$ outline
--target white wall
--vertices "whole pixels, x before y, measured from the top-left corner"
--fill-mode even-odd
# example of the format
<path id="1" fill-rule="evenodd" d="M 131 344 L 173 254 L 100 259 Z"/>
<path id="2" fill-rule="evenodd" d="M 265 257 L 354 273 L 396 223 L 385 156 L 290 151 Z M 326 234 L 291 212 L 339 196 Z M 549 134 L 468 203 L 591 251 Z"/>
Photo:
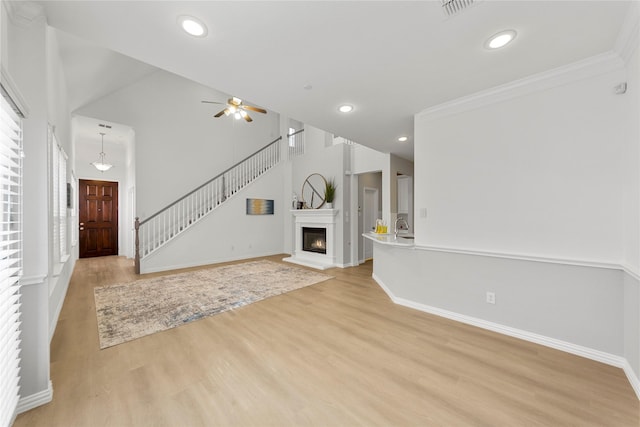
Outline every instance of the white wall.
<path id="1" fill-rule="evenodd" d="M 358 174 L 357 209 L 357 216 L 358 256 L 358 260 L 359 262 L 364 260 L 364 238 L 362 234 L 372 230 L 364 230 L 364 223 L 362 214 L 364 206 L 364 187 L 378 189 L 378 205 L 380 210 L 377 217 L 381 219 L 382 199 L 382 184 L 383 180 L 382 176 L 382 172 L 370 172 L 366 173 Z"/>
<path id="2" fill-rule="evenodd" d="M 57 37 L 57 32 L 48 27 L 46 29 L 47 57 L 47 97 L 48 121 L 53 128 L 57 140 L 64 150 L 68 157 L 66 183 L 70 182 L 75 161 L 71 133 L 71 121 L 68 108 L 67 87 L 64 72 L 60 58 L 59 47 Z M 63 263 L 53 257 L 57 252 L 53 250 L 53 239 L 49 239 L 49 252 L 50 256 L 49 265 L 49 334 L 52 338 L 68 287 L 77 256 L 75 247 L 68 246 L 69 258 Z M 66 241 L 71 243 L 71 228 L 76 226 L 68 216 L 66 235 Z M 53 216 L 50 216 L 50 229 L 54 228 Z M 53 192 L 49 196 L 49 205 L 51 209 Z"/>
<path id="3" fill-rule="evenodd" d="M 383 153 L 365 146 L 358 144 L 354 144 L 352 149 L 353 151 L 352 160 L 352 168 L 351 170 L 353 174 L 360 174 L 368 172 L 382 171 L 385 165 L 390 162 L 390 155 L 387 153 Z"/>
<path id="4" fill-rule="evenodd" d="M 47 175 L 47 123 L 48 119 L 46 29 L 43 17 L 34 16 L 32 21 L 20 19 L 14 15 L 8 16 L 5 9 L 8 5 L 2 2 L 2 10 L 6 33 L 6 55 L 3 51 L 3 66 L 10 74 L 27 104 L 29 115 L 23 122 L 23 142 L 25 157 L 23 161 L 23 192 L 24 196 L 23 233 L 23 270 L 21 308 L 21 369 L 19 410 L 29 398 L 43 403 L 51 399 L 49 376 L 49 292 L 48 286 L 49 262 L 48 240 L 49 228 L 47 196 L 48 192 Z"/>
<path id="5" fill-rule="evenodd" d="M 397 181 L 398 174 L 400 174 L 413 177 L 414 173 L 414 163 L 403 158 L 394 155 L 390 155 L 390 172 L 389 176 L 390 182 L 389 181 L 390 195 L 390 209 L 393 222 L 397 216 L 398 208 L 397 188 L 398 189 Z"/>
<path id="6" fill-rule="evenodd" d="M 134 131 L 129 129 L 126 137 L 119 141 L 111 141 L 105 136 L 104 150 L 106 154 L 107 161 L 115 166 L 111 169 L 102 173 L 89 163 L 96 161 L 102 145 L 100 139 L 90 138 L 81 134 L 74 137 L 76 157 L 75 168 L 76 178 L 82 179 L 118 182 L 118 200 L 119 204 L 118 217 L 118 254 L 132 258 L 134 254 L 132 238 L 133 220 L 135 213 L 129 195 L 130 188 L 136 183 L 131 183 L 132 153 L 132 147 L 134 143 Z M 127 126 L 117 125 L 122 129 L 127 129 Z M 80 119 L 76 117 L 74 121 Z M 78 203 L 77 199 L 74 204 Z"/>
<path id="7" fill-rule="evenodd" d="M 131 127 L 135 133 L 135 155 L 137 214 L 142 219 L 148 217 L 193 189 L 264 146 L 279 136 L 279 116 L 271 112 L 266 115 L 252 112 L 253 122 L 237 121 L 229 117 L 212 118 L 224 105 L 202 104 L 202 100 L 226 101 L 227 95 L 164 71 L 158 71 L 137 82 L 78 110 L 77 114 L 123 124 Z"/>
<path id="8" fill-rule="evenodd" d="M 345 170 L 348 170 L 350 163 L 349 146 L 345 144 L 339 144 L 333 145 L 333 135 L 305 124 L 305 154 L 295 158 L 292 164 L 292 187 L 300 201 L 302 186 L 305 180 L 311 173 L 319 173 L 327 179 L 334 178 L 337 186 L 334 208 L 339 210 L 335 231 L 336 242 L 343 242 L 336 247 L 336 263 L 345 266 L 351 264 L 351 256 L 352 235 L 350 226 L 351 204 L 350 178 L 345 176 Z"/>
<path id="9" fill-rule="evenodd" d="M 270 171 L 238 193 L 232 196 L 223 204 L 167 245 L 141 261 L 141 272 L 145 273 L 222 262 L 283 253 L 283 216 L 289 214 L 289 199 L 284 197 L 283 186 L 285 165 L 282 161 Z M 274 199 L 274 215 L 246 215 L 246 202 L 246 198 Z"/>
<path id="10" fill-rule="evenodd" d="M 428 219 L 416 218 L 416 242 L 432 246 L 619 263 L 623 254 L 623 204 L 622 173 L 624 164 L 625 138 L 619 117 L 625 117 L 626 98 L 613 93 L 613 87 L 626 77 L 623 69 L 601 75 L 463 112 L 433 119 L 427 114 L 418 115 L 416 119 L 416 175 L 416 207 L 428 209 Z"/>
<path id="11" fill-rule="evenodd" d="M 626 95 L 615 95 L 613 87 L 628 79 L 631 87 L 637 85 L 637 58 L 626 64 L 613 52 L 430 109 L 415 117 L 415 190 L 416 212 L 426 207 L 427 218 L 416 217 L 416 251 L 374 246 L 374 273 L 397 302 L 535 341 L 624 368 L 639 397 L 640 323 L 640 282 L 635 271 L 638 260 L 638 118 L 638 93 L 630 90 Z M 487 291 L 496 293 L 496 305 L 485 303 Z"/>
<path id="12" fill-rule="evenodd" d="M 627 133 L 625 157 L 626 161 L 623 190 L 625 198 L 623 208 L 624 216 L 624 258 L 623 265 L 626 270 L 624 277 L 624 309 L 625 317 L 624 321 L 625 347 L 624 354 L 636 376 L 640 380 L 640 119 L 640 92 L 638 88 L 640 81 L 640 54 L 638 50 L 636 33 L 636 43 L 632 52 L 629 56 L 626 69 L 627 92 L 624 96 L 627 103 L 625 128 Z M 640 13 L 636 4 L 636 14 Z"/>

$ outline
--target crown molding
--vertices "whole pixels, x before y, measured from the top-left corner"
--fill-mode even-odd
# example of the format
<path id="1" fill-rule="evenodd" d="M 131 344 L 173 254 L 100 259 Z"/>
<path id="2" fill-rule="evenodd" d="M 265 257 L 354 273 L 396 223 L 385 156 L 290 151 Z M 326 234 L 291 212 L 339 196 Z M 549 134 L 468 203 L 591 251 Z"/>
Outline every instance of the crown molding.
<path id="1" fill-rule="evenodd" d="M 552 88 L 617 70 L 622 69 L 625 65 L 619 54 L 614 51 L 609 51 L 567 65 L 536 74 L 466 96 L 426 109 L 415 115 L 416 119 L 431 120 L 475 109 Z"/>
<path id="2" fill-rule="evenodd" d="M 635 269 L 629 265 L 624 264 L 621 266 L 622 272 L 623 270 L 626 274 L 640 283 L 640 273 Z"/>
<path id="3" fill-rule="evenodd" d="M 618 53 L 618 54 L 627 65 L 638 45 L 640 36 L 640 4 L 636 1 L 631 1 L 629 7 L 628 12 L 614 45 L 614 51 Z"/>
<path id="4" fill-rule="evenodd" d="M 43 6 L 31 1 L 8 1 L 2 0 L 2 4 L 5 8 L 11 21 L 16 24 L 27 27 L 31 26 L 35 22 L 45 21 L 45 15 Z"/>

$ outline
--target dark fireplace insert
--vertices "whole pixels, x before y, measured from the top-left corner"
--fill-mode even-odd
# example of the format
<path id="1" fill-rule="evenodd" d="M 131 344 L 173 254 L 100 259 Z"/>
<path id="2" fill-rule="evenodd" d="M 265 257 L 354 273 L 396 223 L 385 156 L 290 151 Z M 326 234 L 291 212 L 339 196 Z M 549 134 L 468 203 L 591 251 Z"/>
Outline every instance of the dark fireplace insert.
<path id="1" fill-rule="evenodd" d="M 303 245 L 302 249 L 305 251 L 313 252 L 322 254 L 326 254 L 326 228 L 320 228 L 302 227 L 302 239 Z"/>

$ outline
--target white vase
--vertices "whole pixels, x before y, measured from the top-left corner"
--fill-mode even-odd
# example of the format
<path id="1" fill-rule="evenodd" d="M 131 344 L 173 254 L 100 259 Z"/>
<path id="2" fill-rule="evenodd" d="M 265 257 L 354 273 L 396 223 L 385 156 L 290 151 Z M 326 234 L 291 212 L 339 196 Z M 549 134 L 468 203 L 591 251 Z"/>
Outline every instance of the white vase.
<path id="1" fill-rule="evenodd" d="M 333 203 L 331 202 L 326 202 L 325 206 L 327 210 L 328 209 L 332 209 L 333 207 Z"/>

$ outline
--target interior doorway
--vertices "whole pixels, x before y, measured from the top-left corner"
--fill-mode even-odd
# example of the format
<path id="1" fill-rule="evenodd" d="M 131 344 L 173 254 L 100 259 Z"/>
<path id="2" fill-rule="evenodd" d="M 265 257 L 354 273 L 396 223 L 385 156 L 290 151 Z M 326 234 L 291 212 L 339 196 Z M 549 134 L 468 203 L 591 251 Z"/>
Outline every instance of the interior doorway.
<path id="1" fill-rule="evenodd" d="M 379 189 L 366 187 L 365 186 L 363 196 L 363 232 L 365 233 L 375 231 L 376 221 L 378 217 L 379 207 Z M 362 237 L 363 247 L 363 256 L 365 260 L 373 258 L 373 242 L 369 239 Z"/>
<path id="2" fill-rule="evenodd" d="M 91 180 L 80 180 L 79 181 L 79 258 L 114 255 L 118 255 L 118 182 Z"/>

